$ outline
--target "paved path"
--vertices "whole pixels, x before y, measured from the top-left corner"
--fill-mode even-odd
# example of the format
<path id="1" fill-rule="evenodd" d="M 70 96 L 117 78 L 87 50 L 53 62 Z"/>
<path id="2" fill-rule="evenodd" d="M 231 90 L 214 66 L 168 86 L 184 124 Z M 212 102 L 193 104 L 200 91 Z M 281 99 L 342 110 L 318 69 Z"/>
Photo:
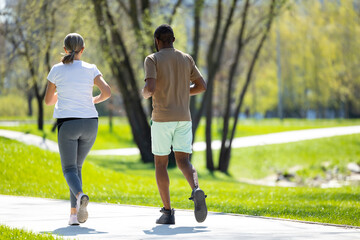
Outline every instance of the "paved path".
<path id="1" fill-rule="evenodd" d="M 344 127 L 338 127 L 314 129 L 291 131 L 261 135 L 237 138 L 233 139 L 232 148 L 238 148 L 277 144 L 301 141 L 329 137 L 354 134 L 360 134 L 360 126 L 346 126 Z M 26 144 L 35 145 L 47 150 L 58 152 L 58 148 L 57 143 L 32 134 L 0 129 L 0 136 L 16 140 Z M 92 150 L 89 154 L 96 155 L 135 155 L 139 154 L 139 150 L 136 148 L 122 148 L 120 149 L 96 150 Z M 203 142 L 196 142 L 193 146 L 193 151 L 204 151 L 207 145 Z M 221 141 L 216 140 L 212 142 L 212 149 L 215 150 L 220 149 Z"/>
<path id="2" fill-rule="evenodd" d="M 234 215 L 219 213 L 209 213 L 208 217 L 204 223 L 196 223 L 192 211 L 184 210 L 175 210 L 176 224 L 169 226 L 155 224 L 155 219 L 160 215 L 159 208 L 130 206 L 126 205 L 90 203 L 88 207 L 89 213 L 89 218 L 87 222 L 79 226 L 67 226 L 69 207 L 69 201 L 0 195 L 0 223 L 13 227 L 25 229 L 40 233 L 48 232 L 72 239 L 184 239 L 234 239 L 289 240 L 311 239 L 342 240 L 353 240 L 360 239 L 360 228 L 348 228 L 337 226 L 328 226 L 322 225 L 241 215 Z"/>
<path id="3" fill-rule="evenodd" d="M 43 149 L 48 150 L 55 152 L 58 152 L 58 144 L 55 142 L 44 138 L 39 136 L 34 135 L 21 132 L 8 130 L 0 129 L 0 136 L 3 137 L 11 139 L 24 143 L 28 145 L 32 145 L 37 146 Z"/>

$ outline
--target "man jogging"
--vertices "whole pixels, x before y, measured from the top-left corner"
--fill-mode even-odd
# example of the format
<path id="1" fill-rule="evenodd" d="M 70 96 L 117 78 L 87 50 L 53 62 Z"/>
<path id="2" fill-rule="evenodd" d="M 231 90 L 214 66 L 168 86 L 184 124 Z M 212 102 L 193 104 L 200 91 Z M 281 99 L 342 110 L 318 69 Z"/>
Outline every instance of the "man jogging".
<path id="1" fill-rule="evenodd" d="M 168 155 L 171 153 L 171 145 L 175 154 L 176 164 L 182 172 L 192 189 L 190 200 L 194 201 L 195 208 L 194 213 L 197 221 L 202 222 L 206 219 L 207 211 L 204 192 L 199 187 L 197 173 L 195 169 L 189 161 L 189 157 L 192 152 L 192 125 L 189 107 L 190 96 L 204 92 L 206 89 L 206 84 L 202 77 L 191 56 L 178 50 L 173 47 L 173 43 L 175 39 L 172 28 L 168 25 L 161 25 L 154 31 L 154 41 L 157 52 L 146 57 L 144 62 L 145 74 L 145 85 L 142 92 L 144 99 L 152 97 L 153 107 L 151 126 L 152 148 L 152 152 L 155 157 L 156 180 L 161 198 L 163 203 L 163 207 L 160 211 L 163 215 L 155 222 L 158 224 L 175 224 L 174 209 L 171 209 L 169 187 L 169 179 L 167 170 L 168 162 Z"/>

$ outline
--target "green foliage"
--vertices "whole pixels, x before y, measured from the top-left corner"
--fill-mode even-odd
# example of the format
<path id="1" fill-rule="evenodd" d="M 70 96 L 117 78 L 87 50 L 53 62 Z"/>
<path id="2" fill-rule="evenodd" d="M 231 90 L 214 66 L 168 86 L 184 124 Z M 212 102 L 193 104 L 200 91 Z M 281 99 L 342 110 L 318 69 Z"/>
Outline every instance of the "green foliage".
<path id="1" fill-rule="evenodd" d="M 12 94 L 8 94 L 10 95 L 0 96 L 0 116 L 14 117 L 15 116 L 19 117 L 23 117 L 27 116 L 28 111 L 26 99 L 18 95 Z"/>
<path id="2" fill-rule="evenodd" d="M 358 67 L 360 60 L 359 56 L 355 50 L 359 44 L 360 30 L 360 20 L 356 9 L 352 1 L 307 1 L 290 1 L 290 8 L 283 12 L 274 22 L 272 32 L 264 47 L 262 56 L 256 69 L 255 77 L 246 97 L 246 105 L 250 108 L 252 113 L 259 112 L 265 114 L 267 110 L 276 110 L 278 94 L 280 90 L 282 95 L 286 114 L 292 116 L 305 117 L 307 109 L 316 110 L 318 117 L 325 117 L 325 109 L 340 111 L 344 111 L 346 115 L 351 114 L 359 114 L 358 108 L 359 100 L 358 90 L 360 86 L 359 71 Z M 280 53 L 282 86 L 279 90 L 277 77 L 278 67 L 276 63 L 278 55 Z"/>
<path id="3" fill-rule="evenodd" d="M 0 236 L 0 240 L 45 240 L 64 239 L 61 237 L 55 237 L 49 234 L 37 234 L 30 231 L 26 231 L 21 229 L 12 228 L 4 225 L 0 225 L 0 230 L 1 234 Z"/>
<path id="4" fill-rule="evenodd" d="M 10 118 L 19 117 L 24 117 L 28 116 L 29 109 L 28 104 L 28 103 L 22 93 L 16 92 L 8 94 L 7 94 L 0 96 L 0 116 L 5 117 L 8 119 Z M 51 119 L 53 115 L 53 110 L 54 106 L 46 106 L 44 103 L 44 118 L 47 119 Z M 33 98 L 31 103 L 33 110 L 33 117 L 35 118 L 37 115 L 38 111 L 38 107 L 37 102 L 35 98 Z"/>

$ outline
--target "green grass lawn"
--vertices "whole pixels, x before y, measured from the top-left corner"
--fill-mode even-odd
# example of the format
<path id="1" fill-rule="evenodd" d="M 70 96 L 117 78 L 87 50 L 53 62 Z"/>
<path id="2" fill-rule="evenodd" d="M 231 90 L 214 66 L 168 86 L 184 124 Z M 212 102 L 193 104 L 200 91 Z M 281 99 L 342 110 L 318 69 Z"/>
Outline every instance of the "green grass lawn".
<path id="1" fill-rule="evenodd" d="M 207 203 L 210 211 L 267 216 L 330 223 L 360 226 L 360 187 L 352 186 L 325 189 L 309 187 L 286 188 L 249 185 L 240 182 L 236 179 L 243 176 L 258 177 L 269 173 L 265 166 L 258 170 L 261 161 L 266 162 L 268 169 L 284 166 L 291 166 L 299 162 L 303 163 L 305 167 L 312 163 L 317 164 L 325 160 L 335 163 L 359 160 L 358 143 L 359 135 L 354 135 L 318 140 L 314 140 L 295 143 L 234 150 L 231 165 L 231 176 L 218 173 L 212 174 L 204 169 L 203 153 L 194 153 L 193 164 L 198 168 L 200 184 L 208 196 Z M 138 156 L 124 157 L 111 157 L 89 156 L 83 168 L 84 191 L 91 196 L 92 201 L 162 207 L 155 180 L 153 165 L 140 163 Z M 0 194 L 18 195 L 62 199 L 68 199 L 68 189 L 62 174 L 59 155 L 54 153 L 6 139 L 0 137 L 0 146 L 3 150 L 0 154 Z M 190 195 L 190 188 L 178 169 L 169 169 L 172 206 L 179 209 L 192 209 L 192 203 L 187 199 Z M 310 153 L 301 155 L 304 150 Z"/>
<path id="2" fill-rule="evenodd" d="M 9 227 L 4 225 L 0 225 L 0 240 L 47 240 L 64 239 L 61 237 L 55 237 L 49 234 L 41 234 L 33 233 L 33 232 L 20 229 L 12 228 Z"/>
<path id="3" fill-rule="evenodd" d="M 256 120 L 250 119 L 248 120 L 240 120 L 237 129 L 235 137 L 240 137 L 263 134 L 287 131 L 307 129 L 318 128 L 341 126 L 360 125 L 360 120 L 349 120 L 345 119 L 331 120 L 314 120 L 292 119 L 286 119 L 282 121 L 275 119 Z M 95 143 L 93 149 L 109 149 L 120 148 L 137 147 L 133 141 L 131 129 L 126 118 L 122 118 L 118 117 L 114 118 L 113 127 L 113 132 L 109 131 L 108 119 L 103 116 L 99 121 L 99 126 L 98 135 Z M 36 123 L 32 124 L 23 124 L 11 127 L 0 126 L 0 129 L 5 129 L 24 132 L 37 135 L 57 142 L 57 137 L 56 132 L 51 132 L 52 124 L 45 124 L 44 131 L 38 131 Z M 212 131 L 212 135 L 214 140 L 221 138 L 221 120 L 214 119 Z M 205 140 L 205 121 L 202 121 L 197 131 L 195 138 L 197 142 Z"/>
<path id="4" fill-rule="evenodd" d="M 279 144 L 233 149 L 232 152 L 229 170 L 231 175 L 235 178 L 246 178 L 257 179 L 266 177 L 266 176 L 280 172 L 288 172 L 289 169 L 297 165 L 299 169 L 297 173 L 304 178 L 320 176 L 324 177 L 325 170 L 330 170 L 337 167 L 340 174 L 349 174 L 346 165 L 350 162 L 360 163 L 360 134 L 352 134 L 354 135 L 341 136 L 283 144 Z M 195 166 L 198 168 L 204 168 L 205 154 L 203 152 L 194 154 L 196 161 Z M 218 162 L 219 151 L 214 151 L 215 162 Z"/>

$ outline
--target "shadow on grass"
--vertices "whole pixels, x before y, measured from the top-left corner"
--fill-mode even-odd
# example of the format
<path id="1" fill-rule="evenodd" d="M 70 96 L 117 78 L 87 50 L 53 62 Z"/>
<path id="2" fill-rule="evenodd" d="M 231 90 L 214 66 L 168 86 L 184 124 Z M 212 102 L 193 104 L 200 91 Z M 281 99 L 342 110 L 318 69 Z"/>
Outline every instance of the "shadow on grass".
<path id="1" fill-rule="evenodd" d="M 143 230 L 144 233 L 150 235 L 170 235 L 185 234 L 194 233 L 209 232 L 211 231 L 205 228 L 207 228 L 206 226 L 190 227 L 175 227 L 173 228 L 168 225 L 159 225 L 155 227 L 154 227 L 150 230 Z"/>
<path id="2" fill-rule="evenodd" d="M 92 163 L 103 168 L 109 169 L 113 171 L 124 173 L 134 173 L 141 172 L 142 175 L 154 176 L 155 167 L 153 163 L 143 163 L 140 156 L 97 156 L 91 155 L 86 159 Z M 233 183 L 239 182 L 235 177 L 230 174 L 226 174 L 219 171 L 213 171 L 203 170 L 198 172 L 198 178 L 204 180 L 218 181 L 235 182 Z M 172 177 L 179 178 L 183 178 L 181 171 L 177 168 L 176 164 L 171 167 L 169 163 L 168 169 L 169 173 Z"/>
<path id="3" fill-rule="evenodd" d="M 142 176 L 154 176 L 155 170 L 154 163 L 143 163 L 138 156 L 125 156 L 127 157 L 119 156 L 114 156 L 110 157 L 104 156 L 88 156 L 88 161 L 100 167 L 108 169 L 116 172 L 125 173 L 134 173 L 136 174 L 140 172 Z M 208 180 L 217 182 L 220 181 L 232 182 L 236 183 L 239 182 L 237 179 L 230 175 L 218 172 L 204 171 L 198 171 L 198 176 L 201 181 L 208 181 Z M 173 177 L 178 178 L 184 178 L 180 170 L 179 170 L 176 165 L 172 167 L 168 167 L 169 174 Z"/>
<path id="4" fill-rule="evenodd" d="M 152 163 L 142 163 L 140 158 L 138 157 L 124 157 L 118 156 L 114 157 L 100 156 L 89 156 L 88 159 L 91 162 L 101 167 L 105 168 L 110 169 L 117 172 L 125 172 L 129 170 L 135 171 L 140 170 L 154 170 L 154 164 Z"/>

